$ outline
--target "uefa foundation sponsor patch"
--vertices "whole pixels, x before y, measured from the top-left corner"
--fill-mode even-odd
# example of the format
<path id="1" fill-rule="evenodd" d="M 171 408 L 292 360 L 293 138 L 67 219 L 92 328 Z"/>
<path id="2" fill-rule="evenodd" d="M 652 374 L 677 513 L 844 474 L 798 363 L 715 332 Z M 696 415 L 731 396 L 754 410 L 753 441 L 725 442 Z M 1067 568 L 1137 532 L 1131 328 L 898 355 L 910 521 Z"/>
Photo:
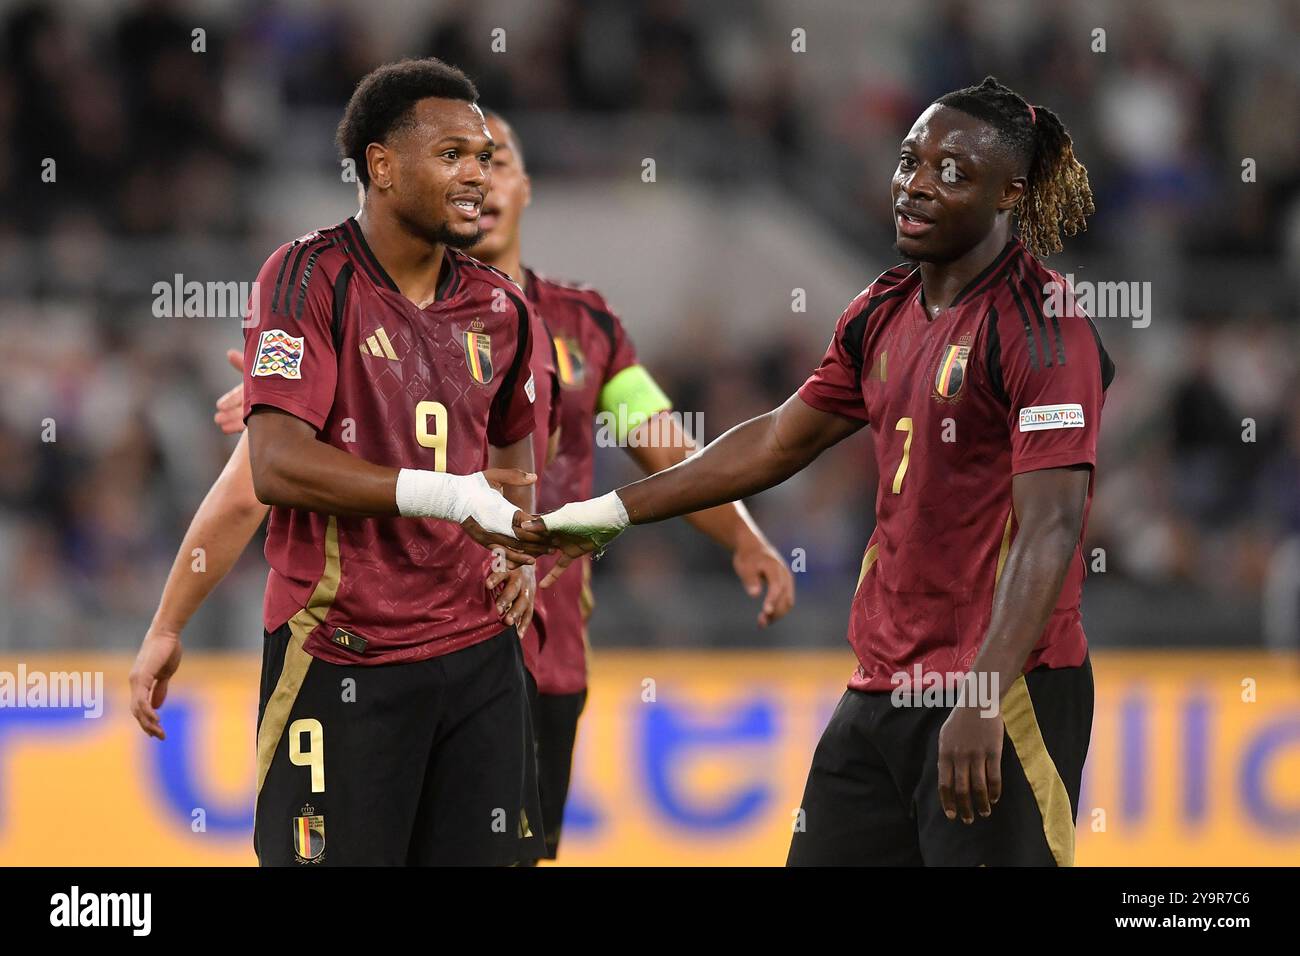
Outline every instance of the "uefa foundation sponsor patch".
<path id="1" fill-rule="evenodd" d="M 260 334 L 252 376 L 279 376 L 289 379 L 301 379 L 301 363 L 304 341 L 303 337 L 295 337 L 280 329 L 269 329 Z"/>
<path id="2" fill-rule="evenodd" d="M 1025 407 L 1019 412 L 1019 431 L 1024 432 L 1068 428 L 1082 428 L 1085 424 L 1085 417 L 1081 404 L 1057 404 Z"/>

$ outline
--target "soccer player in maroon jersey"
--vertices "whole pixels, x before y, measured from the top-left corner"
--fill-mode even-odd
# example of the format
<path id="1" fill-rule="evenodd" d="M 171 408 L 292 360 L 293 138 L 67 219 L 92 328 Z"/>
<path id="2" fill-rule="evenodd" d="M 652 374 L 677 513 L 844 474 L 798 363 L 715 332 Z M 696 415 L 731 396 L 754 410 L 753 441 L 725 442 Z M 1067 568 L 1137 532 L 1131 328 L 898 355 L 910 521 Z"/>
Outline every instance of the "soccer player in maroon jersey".
<path id="1" fill-rule="evenodd" d="M 338 130 L 340 150 L 355 163 L 366 195 L 361 215 L 281 247 L 262 268 L 256 288 L 256 325 L 246 332 L 244 396 L 249 471 L 258 499 L 272 506 L 266 553 L 271 566 L 264 609 L 266 636 L 258 730 L 258 791 L 254 841 L 261 863 L 511 863 L 535 858 L 542 850 L 530 711 L 518 634 L 503 624 L 484 580 L 493 565 L 485 546 L 497 546 L 516 563 L 527 564 L 546 548 L 517 541 L 512 529 L 530 505 L 537 384 L 532 369 L 534 316 L 512 280 L 456 250 L 475 243 L 494 147 L 469 80 L 438 60 L 384 66 L 359 83 Z M 132 673 L 133 710 L 145 729 L 162 736 L 155 711 L 179 660 L 179 645 L 150 635 Z"/>
<path id="2" fill-rule="evenodd" d="M 679 463 L 693 447 L 675 419 L 654 417 L 671 409 L 671 402 L 639 363 L 625 328 L 598 292 L 540 276 L 521 262 L 521 220 L 532 193 L 517 135 L 501 117 L 488 114 L 488 127 L 495 143 L 492 183 L 479 218 L 483 238 L 469 251 L 521 283 L 543 336 L 534 347 L 534 372 L 537 377 L 538 429 L 534 432 L 539 504 L 544 510 L 591 493 L 594 448 L 593 417 L 604 411 L 629 434 L 641 428 L 657 433 L 659 442 L 632 440 L 623 445 L 648 473 Z M 585 574 L 569 574 L 538 598 L 535 618 L 532 567 L 525 565 L 516 570 L 494 570 L 486 583 L 499 591 L 496 606 L 506 623 L 517 624 L 530 677 L 546 857 L 555 858 L 568 790 L 577 725 L 587 695 L 586 621 L 593 604 Z M 145 645 L 176 648 L 183 626 L 247 544 L 266 511 L 255 498 L 248 472 L 246 442 L 242 436 L 231 460 L 203 504 L 183 542 Z M 732 552 L 735 570 L 749 593 L 757 597 L 768 585 L 759 624 L 780 619 L 794 604 L 794 578 L 741 505 L 728 505 L 689 516 L 693 524 Z M 243 384 L 219 399 L 217 421 L 231 434 L 243 429 Z M 142 688 L 137 691 L 142 727 L 161 737 L 161 726 Z M 206 574 L 189 573 L 190 553 L 202 543 L 209 550 Z M 557 382 L 552 411 L 544 381 Z M 555 438 L 555 446 L 544 452 L 545 437 Z M 549 374 L 558 363 L 563 374 Z"/>
<path id="3" fill-rule="evenodd" d="M 1075 307 L 1065 281 L 1038 258 L 1060 250 L 1060 233 L 1074 234 L 1093 208 L 1087 176 L 1059 119 L 988 77 L 981 85 L 946 94 L 925 110 L 904 139 L 892 181 L 897 247 L 909 262 L 885 272 L 844 310 L 821 366 L 783 406 L 732 429 L 685 463 L 591 501 L 575 503 L 526 524 L 564 547 L 567 558 L 603 547 L 627 525 L 655 521 L 747 496 L 778 484 L 857 429 L 869 426 L 880 471 L 875 530 L 865 552 L 847 634 L 860 663 L 815 752 L 789 854 L 789 864 L 1072 864 L 1080 779 L 1090 734 L 1094 686 L 1079 609 L 1084 567 L 1081 545 L 1089 505 L 1104 392 L 1114 372 L 1091 319 Z"/>

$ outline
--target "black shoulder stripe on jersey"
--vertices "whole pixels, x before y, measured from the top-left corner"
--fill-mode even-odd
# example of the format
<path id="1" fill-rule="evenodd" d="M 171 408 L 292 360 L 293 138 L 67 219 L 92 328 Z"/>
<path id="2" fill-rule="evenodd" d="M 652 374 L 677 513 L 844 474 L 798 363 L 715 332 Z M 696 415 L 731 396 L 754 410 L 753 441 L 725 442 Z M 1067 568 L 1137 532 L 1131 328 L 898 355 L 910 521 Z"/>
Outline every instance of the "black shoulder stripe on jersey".
<path id="1" fill-rule="evenodd" d="M 861 311 L 847 322 L 841 340 L 841 346 L 853 362 L 859 382 L 863 371 L 863 346 L 867 324 L 871 315 L 879 305 L 886 301 L 904 295 L 904 289 L 893 289 L 887 292 L 871 297 Z"/>
<path id="2" fill-rule="evenodd" d="M 350 217 L 344 224 L 354 242 L 359 254 L 358 258 L 367 274 L 375 284 L 395 292 L 400 291 L 391 278 L 372 252 L 359 225 L 354 218 Z"/>
<path id="3" fill-rule="evenodd" d="M 280 291 L 288 262 L 295 249 L 299 244 L 299 240 L 294 240 L 285 251 L 278 271 L 273 293 L 271 305 L 271 312 L 275 312 L 275 306 L 280 296 Z"/>
<path id="4" fill-rule="evenodd" d="M 287 281 L 284 292 L 283 302 L 278 308 L 285 316 L 291 316 L 291 299 L 296 284 L 295 278 L 299 273 L 299 268 L 305 256 L 309 251 L 329 244 L 330 240 L 320 237 L 300 244 L 287 273 Z M 272 311 L 274 312 L 278 306 L 273 298 Z"/>
<path id="5" fill-rule="evenodd" d="M 455 287 L 459 285 L 458 279 L 459 269 L 455 256 L 447 249 L 444 253 L 444 263 L 447 267 L 439 282 L 435 292 L 435 299 L 444 301 L 451 296 Z"/>
<path id="6" fill-rule="evenodd" d="M 349 261 L 344 263 L 334 281 L 333 294 L 331 332 L 336 354 L 341 352 L 344 332 L 343 323 L 345 315 L 346 299 L 351 277 L 354 270 L 353 264 Z"/>
<path id="7" fill-rule="evenodd" d="M 1103 392 L 1107 390 L 1116 373 L 1116 367 L 1104 347 L 1097 328 L 1092 318 L 1085 313 L 1084 316 L 1088 323 L 1098 352 L 1102 387 Z"/>
<path id="8" fill-rule="evenodd" d="M 1026 338 L 1028 355 L 1031 369 L 1037 370 L 1039 366 L 1038 340 L 1031 327 L 1029 315 L 1018 291 L 1013 276 L 1009 274 L 1007 283 L 1014 301 L 1020 313 Z"/>
<path id="9" fill-rule="evenodd" d="M 1009 240 L 995 259 L 960 290 L 950 303 L 949 308 L 955 307 L 964 299 L 976 291 L 978 287 L 998 271 L 1003 265 L 1007 263 L 1012 252 L 1016 245 L 1014 240 Z"/>
<path id="10" fill-rule="evenodd" d="M 295 321 L 300 320 L 311 276 L 314 270 L 315 264 L 321 253 L 335 246 L 335 239 L 331 237 L 325 244 L 319 246 L 312 251 L 308 258 L 302 274 L 293 313 Z"/>
<path id="11" fill-rule="evenodd" d="M 883 288 L 892 287 L 907 278 L 917 267 L 917 263 L 909 263 L 905 262 L 895 266 L 883 273 L 873 284 Z"/>
<path id="12" fill-rule="evenodd" d="M 1035 296 L 1033 288 L 1026 278 L 1021 276 L 1021 284 L 1027 301 L 1035 306 L 1035 319 L 1043 333 L 1044 349 L 1049 352 L 1047 365 L 1052 366 L 1047 325 L 1047 321 L 1050 317 L 1056 351 L 1056 363 L 1058 367 L 1066 364 L 1065 348 L 1060 326 L 1059 317 L 1052 313 L 1048 315 L 1049 311 L 1045 306 L 1045 300 Z"/>
<path id="13" fill-rule="evenodd" d="M 1009 397 L 1006 391 L 1002 367 L 1000 335 L 998 314 L 995 308 L 991 308 L 986 318 L 988 333 L 986 352 L 986 368 L 992 390 L 996 398 L 1003 404 L 1009 406 Z"/>
<path id="14" fill-rule="evenodd" d="M 612 315 L 595 308 L 582 300 L 581 305 L 591 316 L 608 341 L 611 356 L 612 358 L 616 345 L 615 320 Z"/>
<path id="15" fill-rule="evenodd" d="M 509 369 L 493 401 L 494 407 L 498 401 L 509 402 L 521 368 L 527 365 L 531 357 L 529 354 L 531 338 L 528 326 L 528 312 L 522 300 L 512 292 L 505 290 L 507 296 L 516 307 L 519 323 L 516 339 L 516 351 Z"/>

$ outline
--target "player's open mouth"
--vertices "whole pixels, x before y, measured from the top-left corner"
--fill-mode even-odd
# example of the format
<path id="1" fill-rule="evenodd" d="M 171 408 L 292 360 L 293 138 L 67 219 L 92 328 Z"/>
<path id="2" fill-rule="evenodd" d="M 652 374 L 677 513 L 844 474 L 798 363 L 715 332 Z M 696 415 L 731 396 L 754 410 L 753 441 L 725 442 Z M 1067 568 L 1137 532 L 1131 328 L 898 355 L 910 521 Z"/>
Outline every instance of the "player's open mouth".
<path id="1" fill-rule="evenodd" d="M 481 211 L 480 226 L 483 232 L 489 232 L 497 223 L 499 219 L 499 210 L 495 208 L 486 208 Z"/>
<path id="2" fill-rule="evenodd" d="M 896 222 L 899 234 L 910 237 L 918 237 L 925 234 L 933 228 L 934 224 L 933 220 L 925 216 L 903 207 L 896 207 Z"/>
<path id="3" fill-rule="evenodd" d="M 474 221 L 479 219 L 481 211 L 481 201 L 477 198 L 463 197 L 452 200 L 451 205 L 461 213 L 467 220 Z"/>

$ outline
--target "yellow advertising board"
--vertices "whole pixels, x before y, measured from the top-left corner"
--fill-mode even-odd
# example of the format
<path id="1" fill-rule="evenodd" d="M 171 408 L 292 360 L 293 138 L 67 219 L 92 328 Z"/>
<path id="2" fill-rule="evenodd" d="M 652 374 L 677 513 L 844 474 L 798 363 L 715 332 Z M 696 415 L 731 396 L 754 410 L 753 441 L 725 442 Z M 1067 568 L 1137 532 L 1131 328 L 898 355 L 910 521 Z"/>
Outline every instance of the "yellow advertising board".
<path id="1" fill-rule="evenodd" d="M 658 653 L 605 651 L 594 656 L 589 703 L 581 724 L 573 787 L 560 863 L 582 865 L 781 865 L 812 752 L 854 663 L 845 653 Z M 251 833 L 258 661 L 251 657 L 186 657 L 162 713 L 168 741 L 151 740 L 139 732 L 126 707 L 127 658 L 86 656 L 0 658 L 0 865 L 252 865 Z M 1078 825 L 1077 858 L 1080 865 L 1300 864 L 1300 666 L 1266 654 L 1095 653 L 1097 708 Z M 14 697 L 20 674 L 30 690 L 36 675 L 62 674 L 67 692 L 74 671 L 91 687 L 102 673 L 101 704 L 59 706 L 53 685 L 44 697 Z"/>

